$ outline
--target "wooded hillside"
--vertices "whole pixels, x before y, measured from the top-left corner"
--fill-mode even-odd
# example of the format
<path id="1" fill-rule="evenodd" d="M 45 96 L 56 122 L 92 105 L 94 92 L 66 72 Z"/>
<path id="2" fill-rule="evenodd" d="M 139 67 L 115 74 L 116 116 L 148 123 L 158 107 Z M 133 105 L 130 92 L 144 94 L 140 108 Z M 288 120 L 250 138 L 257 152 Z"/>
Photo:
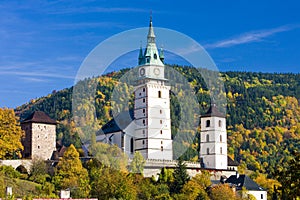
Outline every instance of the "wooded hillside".
<path id="1" fill-rule="evenodd" d="M 300 94 L 300 74 L 261 73 L 249 72 L 224 72 L 220 74 L 220 79 L 224 81 L 225 92 L 220 94 L 226 97 L 227 103 L 228 152 L 231 157 L 240 162 L 242 167 L 268 174 L 272 177 L 276 169 L 284 168 L 286 162 L 294 157 L 291 152 L 300 150 L 300 108 L 299 104 Z M 73 87 L 59 91 L 55 91 L 47 96 L 32 100 L 28 103 L 18 107 L 14 110 L 23 119 L 35 110 L 41 110 L 45 112 L 54 119 L 60 121 L 57 130 L 58 138 L 68 147 L 72 142 L 76 147 L 80 147 L 80 142 L 79 135 L 89 136 L 112 118 L 112 114 L 111 110 L 113 103 L 111 101 L 112 91 L 116 85 L 122 85 L 120 87 L 126 96 L 132 96 L 130 92 L 132 88 L 124 83 L 119 83 L 119 78 L 123 76 L 129 69 L 125 69 L 120 71 L 111 73 L 100 77 L 92 78 L 78 82 L 76 89 L 83 92 L 76 94 L 81 99 L 72 110 L 72 95 Z M 210 101 L 210 94 L 205 83 L 200 74 L 195 68 L 190 67 L 173 65 L 171 67 L 183 75 L 193 89 L 199 103 L 200 114 L 204 114 L 209 107 Z M 171 93 L 171 107 L 172 129 L 174 136 L 178 130 L 179 124 L 183 123 L 186 128 L 190 122 L 182 120 L 183 118 L 180 114 L 180 107 L 178 101 L 179 97 Z M 188 160 L 197 160 L 198 141 L 196 136 L 194 143 L 182 157 Z M 94 99 L 87 99 L 84 95 L 93 85 L 97 85 Z M 76 128 L 75 123 L 72 119 L 72 112 L 80 113 L 80 123 L 84 125 Z M 132 108 L 132 101 L 129 101 L 129 108 Z M 95 116 L 92 108 L 95 104 Z M 204 70 L 205 73 L 211 73 L 207 70 Z M 199 133 L 192 131 L 194 135 Z M 180 90 L 176 93 L 181 95 Z"/>

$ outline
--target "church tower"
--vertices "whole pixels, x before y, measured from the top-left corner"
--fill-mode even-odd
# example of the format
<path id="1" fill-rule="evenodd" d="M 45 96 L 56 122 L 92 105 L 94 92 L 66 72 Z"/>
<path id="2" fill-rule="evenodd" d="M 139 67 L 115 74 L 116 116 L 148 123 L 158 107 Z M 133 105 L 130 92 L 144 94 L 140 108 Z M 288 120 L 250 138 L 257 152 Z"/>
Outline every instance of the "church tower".
<path id="1" fill-rule="evenodd" d="M 159 52 L 156 46 L 154 30 L 152 24 L 152 16 L 150 19 L 149 29 L 147 39 L 147 45 L 144 51 L 141 46 L 138 61 L 138 77 L 134 92 L 135 96 L 134 116 L 136 125 L 134 138 L 131 139 L 131 143 L 135 151 L 138 151 L 147 159 L 172 160 L 172 145 L 171 132 L 170 109 L 170 98 L 169 96 L 170 88 L 167 84 L 167 79 L 164 78 L 164 58 L 163 49 Z"/>
<path id="2" fill-rule="evenodd" d="M 201 116 L 200 151 L 200 160 L 201 164 L 204 168 L 215 169 L 227 169 L 227 142 L 226 119 L 223 113 L 219 112 L 215 103 L 212 103 L 210 108 L 206 114 Z"/>

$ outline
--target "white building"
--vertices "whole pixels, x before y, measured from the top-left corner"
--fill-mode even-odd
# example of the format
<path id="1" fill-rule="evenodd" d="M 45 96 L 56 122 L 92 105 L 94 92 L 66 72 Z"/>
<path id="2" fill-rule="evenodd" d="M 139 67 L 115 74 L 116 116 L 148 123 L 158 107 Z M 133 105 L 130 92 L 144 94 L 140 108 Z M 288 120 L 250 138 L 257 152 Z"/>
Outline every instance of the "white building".
<path id="1" fill-rule="evenodd" d="M 226 121 L 224 113 L 219 112 L 217 108 L 215 103 L 212 103 L 211 107 L 206 114 L 201 116 L 201 122 L 200 145 L 200 159 L 202 167 L 212 169 L 228 169 L 227 144 L 227 140 Z"/>
<path id="2" fill-rule="evenodd" d="M 158 52 L 155 41 L 155 36 L 152 24 L 152 19 L 150 19 L 149 29 L 147 39 L 147 45 L 144 51 L 141 47 L 138 62 L 138 74 L 136 74 L 137 81 L 135 86 L 134 113 L 121 113 L 112 120 L 102 127 L 102 134 L 97 136 L 97 141 L 106 140 L 106 142 L 116 144 L 120 147 L 131 157 L 133 156 L 134 152 L 138 151 L 143 155 L 145 159 L 172 160 L 173 156 L 172 147 L 170 114 L 170 98 L 169 96 L 170 88 L 167 84 L 167 79 L 164 78 L 164 59 L 163 52 Z"/>

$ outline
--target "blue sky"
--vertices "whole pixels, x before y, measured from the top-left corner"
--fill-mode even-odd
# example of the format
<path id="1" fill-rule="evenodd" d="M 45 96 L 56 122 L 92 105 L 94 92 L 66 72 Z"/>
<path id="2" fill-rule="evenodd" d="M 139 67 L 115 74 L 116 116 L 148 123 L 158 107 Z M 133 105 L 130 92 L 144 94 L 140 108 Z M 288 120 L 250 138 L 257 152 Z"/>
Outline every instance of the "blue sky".
<path id="1" fill-rule="evenodd" d="M 0 5 L 0 103 L 0 107 L 15 107 L 38 97 L 45 96 L 53 91 L 72 86 L 77 72 L 84 59 L 99 43 L 115 34 L 131 29 L 148 26 L 150 9 L 152 9 L 154 26 L 172 29 L 188 35 L 204 47 L 213 59 L 221 71 L 227 71 L 231 70 L 240 71 L 284 72 L 299 73 L 300 43 L 300 4 L 297 0 L 284 2 L 279 0 L 267 1 L 250 0 L 236 1 L 190 1 L 132 0 L 128 1 L 102 0 L 95 1 L 91 0 L 82 1 L 64 0 L 51 1 L 33 0 L 22 1 L 8 0 L 1 0 Z"/>

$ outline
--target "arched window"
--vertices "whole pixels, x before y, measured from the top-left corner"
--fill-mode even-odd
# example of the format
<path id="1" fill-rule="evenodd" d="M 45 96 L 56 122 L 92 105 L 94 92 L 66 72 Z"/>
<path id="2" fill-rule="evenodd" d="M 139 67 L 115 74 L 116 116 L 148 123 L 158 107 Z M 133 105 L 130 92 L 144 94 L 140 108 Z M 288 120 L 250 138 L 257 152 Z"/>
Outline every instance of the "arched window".
<path id="1" fill-rule="evenodd" d="M 206 142 L 209 142 L 209 135 L 207 133 L 206 138 Z"/>
<path id="2" fill-rule="evenodd" d="M 143 109 L 143 113 L 145 113 L 145 109 Z"/>
<path id="3" fill-rule="evenodd" d="M 161 91 L 158 91 L 158 98 L 161 98 Z"/>
<path id="4" fill-rule="evenodd" d="M 209 155 L 209 148 L 207 148 L 207 155 Z"/>
<path id="5" fill-rule="evenodd" d="M 210 120 L 206 120 L 206 127 L 210 127 Z"/>
<path id="6" fill-rule="evenodd" d="M 134 151 L 134 142 L 132 137 L 130 140 L 130 152 L 133 153 Z"/>
<path id="7" fill-rule="evenodd" d="M 220 128 L 222 125 L 222 121 L 220 119 L 218 123 L 219 125 Z"/>
<path id="8" fill-rule="evenodd" d="M 222 142 L 222 135 L 220 135 L 220 142 Z"/>

